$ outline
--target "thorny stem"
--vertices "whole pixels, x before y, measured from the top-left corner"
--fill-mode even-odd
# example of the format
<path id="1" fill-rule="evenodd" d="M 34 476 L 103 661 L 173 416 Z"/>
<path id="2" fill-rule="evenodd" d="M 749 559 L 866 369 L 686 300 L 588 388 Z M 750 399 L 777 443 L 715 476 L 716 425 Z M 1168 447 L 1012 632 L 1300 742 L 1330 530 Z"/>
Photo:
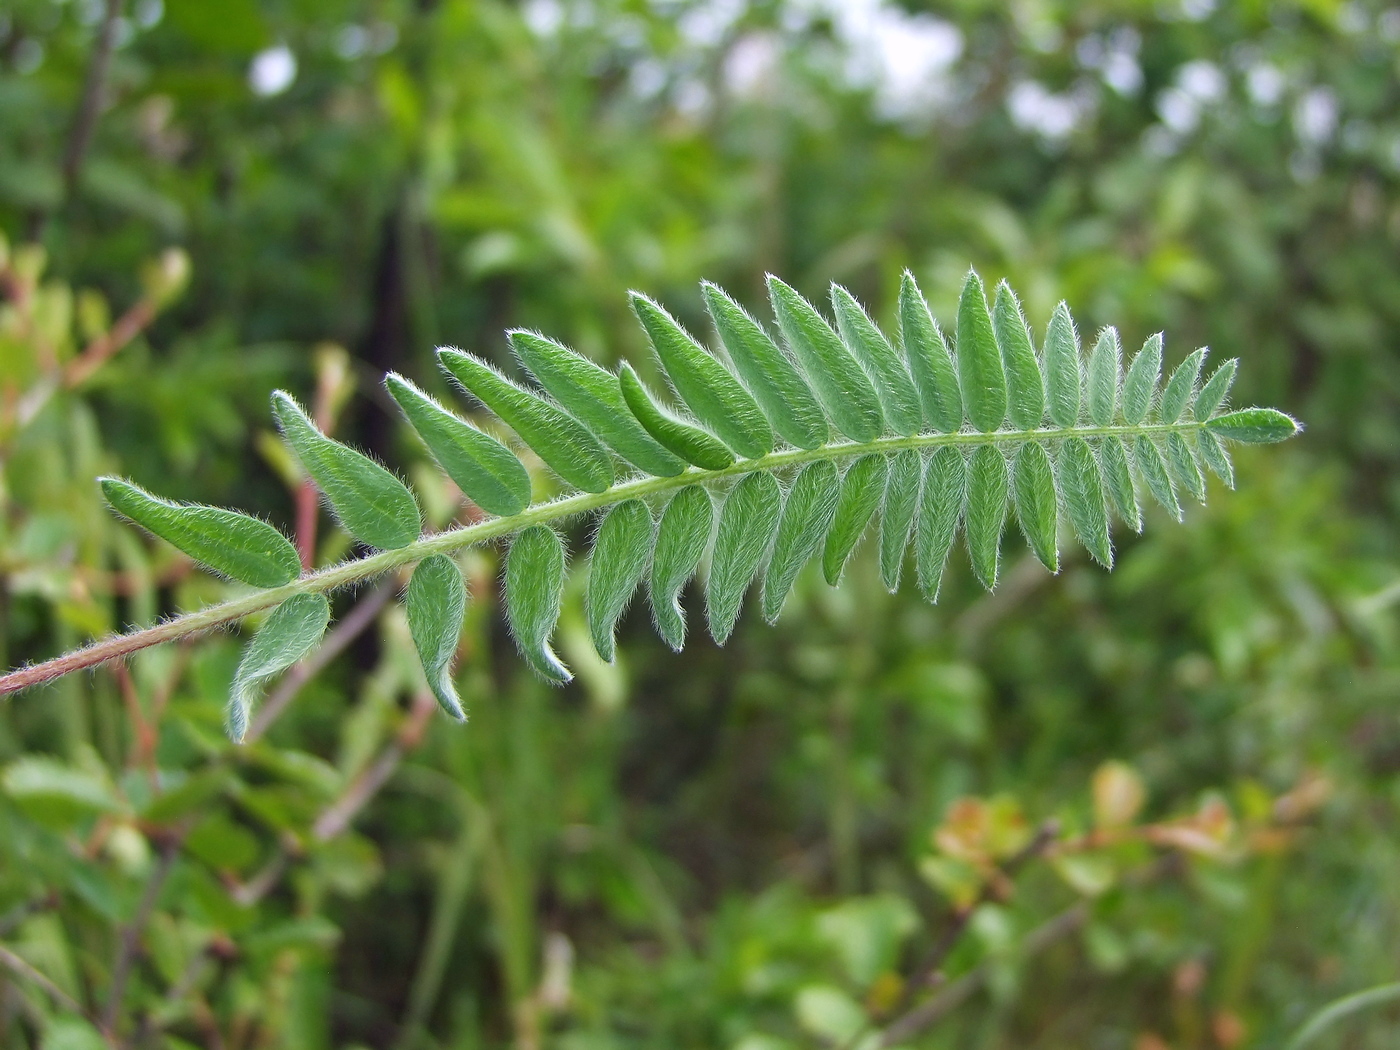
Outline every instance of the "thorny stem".
<path id="1" fill-rule="evenodd" d="M 490 519 L 428 536 L 401 548 L 381 552 L 311 573 L 280 587 L 263 590 L 176 617 L 156 625 L 105 639 L 48 661 L 21 668 L 0 677 L 0 697 L 164 643 L 209 631 L 275 606 L 295 594 L 328 592 L 369 580 L 437 554 L 451 554 L 510 535 L 533 525 L 556 523 L 630 499 L 657 496 L 691 485 L 721 481 L 760 471 L 775 471 L 816 461 L 846 459 L 869 454 L 945 446 L 1012 445 L 1022 442 L 1191 432 L 1204 429 L 1204 422 L 1187 421 L 1174 424 L 1064 428 L 1029 431 L 965 432 L 882 438 L 864 443 L 839 443 L 811 449 L 787 449 L 752 459 L 743 459 L 722 470 L 708 471 L 693 467 L 673 477 L 645 477 L 623 482 L 600 493 L 580 493 L 530 507 L 518 515 Z"/>

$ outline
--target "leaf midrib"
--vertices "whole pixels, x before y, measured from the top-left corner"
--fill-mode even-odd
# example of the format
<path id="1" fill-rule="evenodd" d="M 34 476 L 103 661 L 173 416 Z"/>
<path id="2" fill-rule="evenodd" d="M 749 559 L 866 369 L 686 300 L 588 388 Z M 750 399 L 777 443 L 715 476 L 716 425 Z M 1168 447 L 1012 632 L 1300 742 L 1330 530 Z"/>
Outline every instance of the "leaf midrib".
<path id="1" fill-rule="evenodd" d="M 531 506 L 517 515 L 493 518 L 426 537 L 402 547 L 331 566 L 283 585 L 181 615 L 154 626 L 99 641 L 56 660 L 0 676 L 0 697 L 97 662 L 125 655 L 155 645 L 212 629 L 277 605 L 298 593 L 323 593 L 359 583 L 418 562 L 433 554 L 455 552 L 509 535 L 535 524 L 549 524 L 601 509 L 630 498 L 641 498 L 760 471 L 775 471 L 820 460 L 838 460 L 871 454 L 954 445 L 1012 444 L 1114 436 L 1127 437 L 1196 431 L 1206 427 L 1205 421 L 1184 420 L 1176 423 L 1052 428 L 1029 431 L 1003 430 L 988 432 L 967 431 L 883 437 L 867 442 L 831 443 L 812 449 L 787 448 L 754 459 L 742 459 L 721 470 L 693 468 L 671 477 L 641 477 L 616 484 L 601 493 L 579 493 Z"/>

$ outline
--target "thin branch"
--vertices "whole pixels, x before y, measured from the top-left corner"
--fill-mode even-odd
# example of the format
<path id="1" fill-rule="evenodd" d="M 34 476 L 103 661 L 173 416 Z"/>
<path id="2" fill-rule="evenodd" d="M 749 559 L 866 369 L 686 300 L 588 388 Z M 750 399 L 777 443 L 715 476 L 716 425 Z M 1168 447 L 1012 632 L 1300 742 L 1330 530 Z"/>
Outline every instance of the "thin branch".
<path id="1" fill-rule="evenodd" d="M 18 976 L 33 983 L 51 997 L 62 1008 L 78 1016 L 91 1019 L 87 1011 L 52 980 L 31 965 L 19 955 L 0 944 L 0 963 Z M 101 1034 L 110 1047 L 113 1043 L 108 1031 L 104 1026 Z"/>
<path id="2" fill-rule="evenodd" d="M 81 353 L 68 362 L 63 371 L 62 379 L 65 387 L 72 388 L 81 384 L 146 328 L 156 317 L 158 306 L 154 298 L 147 296 L 140 299 L 124 312 L 111 328 L 88 343 Z"/>
<path id="3" fill-rule="evenodd" d="M 961 432 L 883 438 L 863 443 L 846 442 L 809 449 L 787 449 L 711 471 L 691 468 L 671 477 L 646 477 L 624 482 L 599 493 L 581 493 L 537 505 L 510 517 L 495 518 L 434 534 L 397 549 L 384 551 L 308 574 L 292 582 L 177 617 L 156 626 L 105 639 L 85 648 L 0 676 L 0 697 L 170 641 L 207 631 L 277 605 L 294 594 L 330 592 L 418 562 L 433 554 L 451 554 L 515 533 L 536 524 L 553 524 L 633 498 L 645 498 L 674 491 L 690 485 L 715 483 L 758 472 L 774 471 L 819 461 L 843 460 L 869 454 L 948 446 L 1015 445 L 1030 441 L 1042 442 L 1078 438 L 1190 433 L 1205 428 L 1204 422 L 1186 421 L 1178 423 L 1107 427 L 1080 427 L 1031 431 Z"/>
<path id="4" fill-rule="evenodd" d="M 992 963 L 983 963 L 948 985 L 928 1000 L 899 1017 L 882 1031 L 877 1047 L 891 1047 L 904 1042 L 933 1025 L 966 1001 L 985 986 L 992 971 Z M 1028 934 L 1021 946 L 1021 957 L 1028 959 L 1034 957 L 1078 930 L 1087 922 L 1090 913 L 1087 903 L 1080 902 L 1048 920 Z"/>
<path id="5" fill-rule="evenodd" d="M 83 89 L 63 158 L 62 169 L 67 194 L 71 197 L 76 189 L 85 156 L 103 106 L 108 71 L 117 33 L 122 7 L 122 0 L 106 0 L 104 15 L 90 59 Z"/>
<path id="6" fill-rule="evenodd" d="M 142 936 L 166 881 L 178 856 L 185 832 L 178 832 L 165 843 L 155 869 L 148 880 L 132 921 L 122 929 L 113 966 L 111 984 L 102 1024 L 103 1030 L 114 1031 L 118 1019 L 127 983 L 139 949 Z"/>

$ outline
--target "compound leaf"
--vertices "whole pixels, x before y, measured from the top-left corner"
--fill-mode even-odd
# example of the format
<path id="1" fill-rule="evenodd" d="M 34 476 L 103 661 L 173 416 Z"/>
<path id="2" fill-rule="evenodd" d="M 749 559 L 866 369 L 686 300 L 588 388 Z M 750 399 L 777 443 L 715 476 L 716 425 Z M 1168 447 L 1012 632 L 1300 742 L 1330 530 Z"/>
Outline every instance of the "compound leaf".
<path id="1" fill-rule="evenodd" d="M 969 419 L 976 429 L 984 433 L 998 430 L 1006 419 L 1007 401 L 1006 378 L 996 341 L 981 279 L 975 272 L 970 270 L 962 286 L 957 315 L 957 368 L 963 401 Z"/>
<path id="2" fill-rule="evenodd" d="M 1206 354 L 1206 348 L 1200 348 L 1188 356 L 1172 373 L 1163 391 L 1159 409 L 1159 420 L 1165 424 L 1174 424 L 1180 420 L 1195 391 L 1195 385 Z"/>
<path id="3" fill-rule="evenodd" d="M 452 667 L 457 650 L 467 603 L 466 589 L 460 568 L 450 557 L 439 554 L 429 556 L 417 565 L 410 580 L 404 602 L 409 629 L 429 686 L 443 711 L 458 721 L 465 721 L 465 714 L 453 680 Z"/>
<path id="4" fill-rule="evenodd" d="M 883 497 L 887 474 L 886 457 L 878 454 L 870 454 L 861 457 L 851 464 L 844 475 L 833 522 L 827 535 L 823 553 L 823 573 L 828 583 L 834 586 L 839 582 L 847 560 L 866 530 Z"/>
<path id="5" fill-rule="evenodd" d="M 433 458 L 467 497 L 489 514 L 511 516 L 523 510 L 529 503 L 531 491 L 530 476 L 517 457 L 495 438 L 479 430 L 444 407 L 401 376 L 391 372 L 385 379 L 386 387 L 413 428 L 423 440 Z"/>
<path id="6" fill-rule="evenodd" d="M 370 546 L 385 550 L 405 547 L 418 538 L 422 527 L 420 511 L 411 493 L 395 475 L 358 451 L 324 436 L 295 401 L 283 391 L 275 391 L 272 398 L 274 414 L 285 438 L 310 476 L 315 480 L 343 525 L 353 536 Z"/>
<path id="7" fill-rule="evenodd" d="M 967 495 L 965 522 L 968 549 L 973 570 L 979 581 L 989 590 L 994 589 L 998 579 L 1000 542 L 1005 523 L 1008 504 L 1008 472 L 1005 458 L 1000 449 L 993 445 L 982 445 L 973 452 L 968 469 Z"/>
<path id="8" fill-rule="evenodd" d="M 1208 429 L 1202 429 L 1197 432 L 1197 444 L 1202 459 L 1210 470 L 1230 489 L 1234 489 L 1235 485 L 1233 467 L 1229 455 L 1216 435 Z"/>
<path id="9" fill-rule="evenodd" d="M 1050 418 L 1059 428 L 1071 428 L 1079 423 L 1082 385 L 1079 338 L 1067 304 L 1061 300 L 1053 312 L 1047 330 L 1044 347 L 1047 391 Z"/>
<path id="10" fill-rule="evenodd" d="M 660 445 L 638 422 L 627 409 L 617 376 L 559 343 L 533 332 L 514 330 L 506 334 L 518 359 L 553 398 L 624 459 L 652 476 L 673 476 L 685 469 L 686 463 Z"/>
<path id="11" fill-rule="evenodd" d="M 470 394 L 493 411 L 564 481 L 586 492 L 602 492 L 612 485 L 614 478 L 612 462 L 607 451 L 586 427 L 558 407 L 512 382 L 484 361 L 454 348 L 445 347 L 438 350 L 439 361 L 446 372 Z"/>
<path id="12" fill-rule="evenodd" d="M 723 505 L 706 587 L 706 612 L 710 632 L 717 643 L 723 644 L 733 630 L 745 592 L 769 549 L 778 526 L 783 500 L 781 486 L 770 472 L 760 472 L 744 476 L 729 492 Z"/>
<path id="13" fill-rule="evenodd" d="M 1293 418 L 1278 410 L 1263 408 L 1249 408 L 1214 417 L 1206 423 L 1206 428 L 1219 437 L 1246 443 L 1272 443 L 1284 440 L 1297 434 L 1302 428 Z"/>
<path id="14" fill-rule="evenodd" d="M 1082 438 L 1065 439 L 1059 454 L 1059 474 L 1062 496 L 1067 515 L 1078 537 L 1094 559 L 1106 568 L 1112 568 L 1113 553 L 1109 534 L 1105 499 L 1099 470 L 1092 451 Z"/>
<path id="15" fill-rule="evenodd" d="M 925 419 L 936 431 L 953 434 L 963 426 L 963 407 L 957 371 L 943 334 L 934 320 L 927 304 L 912 274 L 906 270 L 902 276 L 898 308 L 902 341 L 914 381 L 919 393 Z"/>
<path id="16" fill-rule="evenodd" d="M 565 554 L 562 538 L 547 525 L 533 525 L 521 531 L 511 544 L 506 560 L 504 593 L 507 618 L 512 636 L 523 659 L 542 677 L 554 683 L 567 683 L 573 676 L 553 652 L 550 642 L 560 614 L 565 572 Z"/>
<path id="17" fill-rule="evenodd" d="M 627 408 L 653 438 L 685 461 L 707 470 L 722 470 L 736 462 L 733 453 L 717 438 L 700 428 L 680 420 L 669 414 L 658 405 L 630 364 L 624 361 L 619 374 L 620 388 Z"/>
<path id="18" fill-rule="evenodd" d="M 1112 425 L 1117 408 L 1116 399 L 1120 381 L 1121 359 L 1121 346 L 1117 330 L 1111 325 L 1101 330 L 1089 359 L 1086 376 L 1086 399 L 1089 419 L 1095 426 L 1104 427 Z"/>
<path id="19" fill-rule="evenodd" d="M 720 288 L 709 282 L 702 282 L 702 292 L 721 344 L 741 377 L 780 436 L 798 448 L 815 449 L 827 441 L 828 425 L 817 399 L 798 370 L 758 322 Z"/>
<path id="20" fill-rule="evenodd" d="M 1121 401 L 1123 420 L 1130 426 L 1139 425 L 1146 419 L 1154 398 L 1161 371 L 1163 347 L 1162 333 L 1156 333 L 1148 338 L 1129 366 L 1123 384 Z"/>
<path id="21" fill-rule="evenodd" d="M 776 620 L 799 572 L 814 554 L 830 528 L 836 509 L 839 487 L 839 477 L 835 465 L 829 461 L 819 461 L 807 465 L 798 473 L 788 493 L 774 543 L 773 552 L 765 572 L 762 588 L 762 614 L 770 624 Z"/>
<path id="22" fill-rule="evenodd" d="M 708 544 L 713 526 L 714 510 L 710 494 L 702 487 L 697 485 L 681 489 L 671 499 L 662 513 L 656 536 L 649 587 L 651 605 L 658 633 L 677 652 L 683 647 L 686 630 L 685 616 L 679 602 L 679 591 L 694 574 Z"/>
<path id="23" fill-rule="evenodd" d="M 1206 496 L 1204 478 L 1192 452 L 1183 436 L 1175 431 L 1166 435 L 1166 446 L 1168 469 L 1174 480 L 1200 502 L 1204 504 Z"/>
<path id="24" fill-rule="evenodd" d="M 102 476 L 98 480 L 107 502 L 117 512 L 222 575 L 261 588 L 279 587 L 299 577 L 302 568 L 295 547 L 272 525 L 236 511 L 201 505 L 181 504 L 158 498 L 126 480 Z"/>
<path id="25" fill-rule="evenodd" d="M 1045 411 L 1044 381 L 1034 350 L 1030 330 L 1018 300 L 1006 281 L 1002 280 L 997 286 L 992 314 L 993 329 L 1000 352 L 1008 390 L 1008 412 L 1011 423 L 1017 430 L 1032 430 L 1041 426 Z"/>
<path id="26" fill-rule="evenodd" d="M 1115 512 L 1123 522 L 1136 532 L 1141 532 L 1142 526 L 1141 511 L 1137 501 L 1135 488 L 1126 449 L 1121 439 L 1114 434 L 1103 439 L 1099 447 L 1099 456 L 1106 490 Z"/>
<path id="27" fill-rule="evenodd" d="M 934 450 L 926 465 L 916 532 L 916 563 L 920 588 L 928 600 L 936 603 L 946 562 L 953 543 L 966 499 L 967 484 L 965 459 L 960 449 L 950 446 L 942 446 Z"/>
<path id="28" fill-rule="evenodd" d="M 908 370 L 900 356 L 850 292 L 840 285 L 832 284 L 830 296 L 840 335 L 873 380 L 887 423 L 893 433 L 905 436 L 917 433 L 922 427 L 922 413 L 918 394 Z"/>
<path id="29" fill-rule="evenodd" d="M 621 502 L 606 514 L 599 528 L 593 547 L 584 606 L 592 641 L 599 655 L 608 663 L 614 660 L 614 629 L 645 573 L 651 553 L 653 528 L 651 512 L 643 502 L 633 499 Z"/>
<path id="30" fill-rule="evenodd" d="M 1145 435 L 1138 435 L 1133 447 L 1134 460 L 1154 499 L 1179 523 L 1183 518 L 1183 513 L 1165 462 L 1160 451 L 1152 440 Z"/>
<path id="31" fill-rule="evenodd" d="M 890 459 L 881 517 L 879 540 L 880 569 L 883 582 L 890 592 L 894 593 L 898 588 L 904 560 L 918 508 L 919 489 L 922 481 L 923 462 L 918 450 L 904 449 Z"/>
<path id="32" fill-rule="evenodd" d="M 773 447 L 773 431 L 754 398 L 725 366 L 700 346 L 666 310 L 644 295 L 632 291 L 630 298 L 633 311 L 644 329 L 676 393 L 697 419 L 740 456 L 754 458 L 767 454 Z"/>
<path id="33" fill-rule="evenodd" d="M 784 339 L 810 381 L 820 404 L 840 432 L 858 443 L 872 440 L 882 433 L 884 420 L 878 395 L 869 378 L 836 333 L 811 304 L 784 282 L 770 275 L 767 280 L 771 304 Z"/>
<path id="34" fill-rule="evenodd" d="M 1232 358 L 1221 364 L 1202 387 L 1193 404 L 1193 416 L 1196 420 L 1205 421 L 1211 418 L 1226 401 L 1238 367 L 1238 359 Z"/>
<path id="35" fill-rule="evenodd" d="M 227 711 L 227 732 L 234 743 L 241 743 L 246 735 L 251 707 L 260 694 L 264 682 L 290 667 L 314 649 L 323 637 L 330 618 L 329 602 L 322 593 L 301 593 L 293 595 L 276 607 L 246 647 L 236 670 Z"/>
<path id="36" fill-rule="evenodd" d="M 1017 452 L 1013 469 L 1015 507 L 1020 528 L 1032 551 L 1040 562 L 1053 573 L 1058 572 L 1057 525 L 1057 501 L 1054 475 L 1049 456 L 1040 442 L 1026 442 Z"/>

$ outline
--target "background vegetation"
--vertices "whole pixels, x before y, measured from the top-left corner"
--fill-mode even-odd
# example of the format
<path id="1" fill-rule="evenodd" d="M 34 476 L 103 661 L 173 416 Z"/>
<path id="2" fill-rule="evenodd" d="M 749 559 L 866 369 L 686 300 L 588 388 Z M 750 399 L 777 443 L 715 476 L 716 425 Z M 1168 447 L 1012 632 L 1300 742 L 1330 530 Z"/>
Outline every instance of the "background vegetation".
<path id="1" fill-rule="evenodd" d="M 170 496 L 254 508 L 293 532 L 318 564 L 348 551 L 270 430 L 266 395 L 282 384 L 315 405 L 321 423 L 412 476 L 438 526 L 463 513 L 398 421 L 377 380 L 393 368 L 442 393 L 430 352 L 447 342 L 507 361 L 503 327 L 537 327 L 604 361 L 645 356 L 623 292 L 642 288 L 704 332 L 698 278 L 716 279 L 758 309 L 765 270 L 815 297 L 840 280 L 888 320 L 901 270 L 909 266 L 946 320 L 968 263 L 1021 289 L 1038 332 L 1063 296 L 1087 329 L 1116 323 L 1129 346 L 1164 328 L 1170 365 L 1200 344 L 1246 359 L 1235 401 L 1279 405 L 1309 424 L 1302 440 L 1236 459 L 1242 489 L 1120 542 L 1112 576 L 1077 558 L 1051 578 L 1010 538 L 1006 579 L 987 597 L 959 559 L 937 608 L 883 592 L 867 550 L 837 592 L 807 581 L 775 629 L 748 615 L 723 651 L 700 638 L 675 657 L 633 610 L 616 667 L 590 658 L 576 589 L 567 601 L 561 645 L 580 678 L 563 691 L 542 686 L 509 651 L 496 602 L 496 553 L 476 553 L 459 680 L 470 723 L 437 718 L 386 585 L 339 598 L 334 648 L 275 687 L 243 749 L 220 732 L 238 639 L 216 636 L 22 695 L 0 708 L 0 1045 L 66 1050 L 96 1047 L 791 1048 L 872 1046 L 1171 1050 L 1280 1046 L 1317 1006 L 1400 971 L 1400 647 L 1400 473 L 1400 10 L 1377 2 L 698 0 L 10 0 L 0 23 L 0 661 L 10 667 L 231 590 L 108 516 L 92 478 L 118 472 Z M 1328 1030 L 1317 1046 L 1393 1048 L 1399 1013 L 1381 1006 Z"/>

